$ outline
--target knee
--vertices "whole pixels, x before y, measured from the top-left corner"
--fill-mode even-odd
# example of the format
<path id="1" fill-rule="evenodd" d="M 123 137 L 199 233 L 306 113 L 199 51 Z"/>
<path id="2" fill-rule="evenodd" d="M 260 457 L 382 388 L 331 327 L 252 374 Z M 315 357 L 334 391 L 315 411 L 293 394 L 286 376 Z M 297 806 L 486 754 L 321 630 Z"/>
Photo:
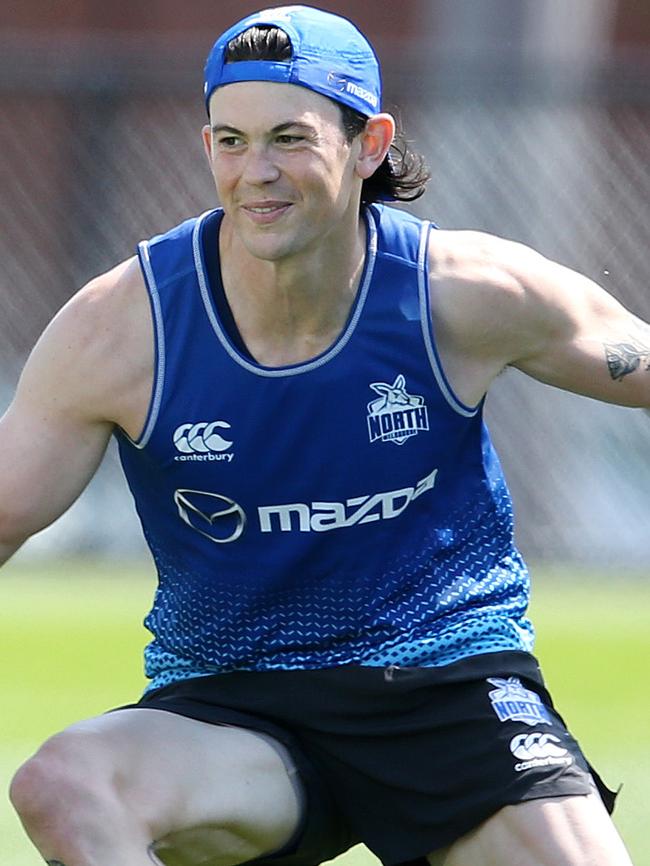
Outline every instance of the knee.
<path id="1" fill-rule="evenodd" d="M 9 795 L 12 804 L 27 828 L 44 824 L 57 825 L 69 814 L 79 816 L 93 807 L 97 800 L 106 795 L 106 779 L 102 771 L 100 755 L 95 754 L 83 737 L 63 732 L 47 741 L 36 754 L 20 767 L 11 781 Z"/>

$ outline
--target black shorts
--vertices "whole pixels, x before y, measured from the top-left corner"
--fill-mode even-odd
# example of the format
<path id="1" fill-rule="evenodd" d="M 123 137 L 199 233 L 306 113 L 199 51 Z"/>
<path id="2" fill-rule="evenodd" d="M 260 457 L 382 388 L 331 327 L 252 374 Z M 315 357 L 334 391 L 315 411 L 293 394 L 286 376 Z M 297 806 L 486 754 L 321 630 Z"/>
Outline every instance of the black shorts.
<path id="1" fill-rule="evenodd" d="M 615 799 L 590 766 L 553 706 L 534 657 L 521 651 L 483 654 L 441 668 L 379 668 L 351 666 L 320 670 L 241 672 L 192 678 L 149 693 L 133 706 L 165 710 L 214 724 L 232 724 L 271 735 L 289 749 L 303 782 L 307 800 L 303 827 L 292 845 L 263 861 L 276 866 L 315 866 L 361 841 L 387 866 L 417 860 L 454 841 L 504 806 L 538 798 L 588 794 L 596 788 L 611 813 Z"/>

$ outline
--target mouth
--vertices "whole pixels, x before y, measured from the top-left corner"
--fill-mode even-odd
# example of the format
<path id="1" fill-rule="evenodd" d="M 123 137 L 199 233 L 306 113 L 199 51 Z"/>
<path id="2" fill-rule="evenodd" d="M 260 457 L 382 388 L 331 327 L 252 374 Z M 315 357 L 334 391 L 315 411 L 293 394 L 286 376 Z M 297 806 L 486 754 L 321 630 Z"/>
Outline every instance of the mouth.
<path id="1" fill-rule="evenodd" d="M 258 225 L 264 225 L 274 223 L 284 215 L 292 206 L 291 202 L 280 201 L 257 202 L 242 205 L 242 209 L 251 221 Z"/>

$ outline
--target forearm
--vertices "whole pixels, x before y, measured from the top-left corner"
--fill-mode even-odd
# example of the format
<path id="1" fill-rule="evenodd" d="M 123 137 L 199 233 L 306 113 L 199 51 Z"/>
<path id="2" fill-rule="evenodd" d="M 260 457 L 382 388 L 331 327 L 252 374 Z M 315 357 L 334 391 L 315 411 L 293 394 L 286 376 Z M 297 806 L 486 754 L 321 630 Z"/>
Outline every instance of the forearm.
<path id="1" fill-rule="evenodd" d="M 44 517 L 33 504 L 21 510 L 15 507 L 11 508 L 7 507 L 3 508 L 0 503 L 0 568 L 4 565 L 22 546 L 28 539 L 48 525 L 51 521 Z M 11 501 L 11 495 L 7 495 L 6 500 Z"/>
<path id="2" fill-rule="evenodd" d="M 0 540 L 0 567 L 2 567 L 17 551 L 23 544 L 25 539 L 17 541 L 4 541 Z"/>
<path id="3" fill-rule="evenodd" d="M 650 407 L 650 324 L 631 315 L 629 329 L 624 339 L 605 343 L 604 348 L 609 375 L 613 381 L 617 383 L 629 384 L 633 383 L 639 394 L 636 404 L 647 411 Z"/>

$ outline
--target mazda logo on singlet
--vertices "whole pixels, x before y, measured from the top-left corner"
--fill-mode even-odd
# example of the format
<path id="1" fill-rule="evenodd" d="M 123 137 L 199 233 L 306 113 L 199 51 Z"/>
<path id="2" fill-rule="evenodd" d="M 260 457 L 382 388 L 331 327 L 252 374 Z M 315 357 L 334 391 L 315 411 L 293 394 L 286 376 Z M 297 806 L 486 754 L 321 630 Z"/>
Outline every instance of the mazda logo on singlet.
<path id="1" fill-rule="evenodd" d="M 246 524 L 246 516 L 244 510 L 234 500 L 221 494 L 189 489 L 177 489 L 174 494 L 174 501 L 181 519 L 194 530 L 215 543 L 227 543 L 235 541 L 243 534 Z"/>
<path id="2" fill-rule="evenodd" d="M 413 501 L 434 488 L 438 472 L 437 468 L 413 485 L 378 493 L 352 497 L 342 502 L 318 500 L 310 503 L 295 502 L 257 507 L 259 529 L 262 533 L 285 532 L 322 532 L 347 528 L 361 524 L 399 517 Z M 246 529 L 247 519 L 243 508 L 232 499 L 221 494 L 189 489 L 177 489 L 174 494 L 174 501 L 181 519 L 190 527 L 215 543 L 228 543 L 238 540 Z"/>

